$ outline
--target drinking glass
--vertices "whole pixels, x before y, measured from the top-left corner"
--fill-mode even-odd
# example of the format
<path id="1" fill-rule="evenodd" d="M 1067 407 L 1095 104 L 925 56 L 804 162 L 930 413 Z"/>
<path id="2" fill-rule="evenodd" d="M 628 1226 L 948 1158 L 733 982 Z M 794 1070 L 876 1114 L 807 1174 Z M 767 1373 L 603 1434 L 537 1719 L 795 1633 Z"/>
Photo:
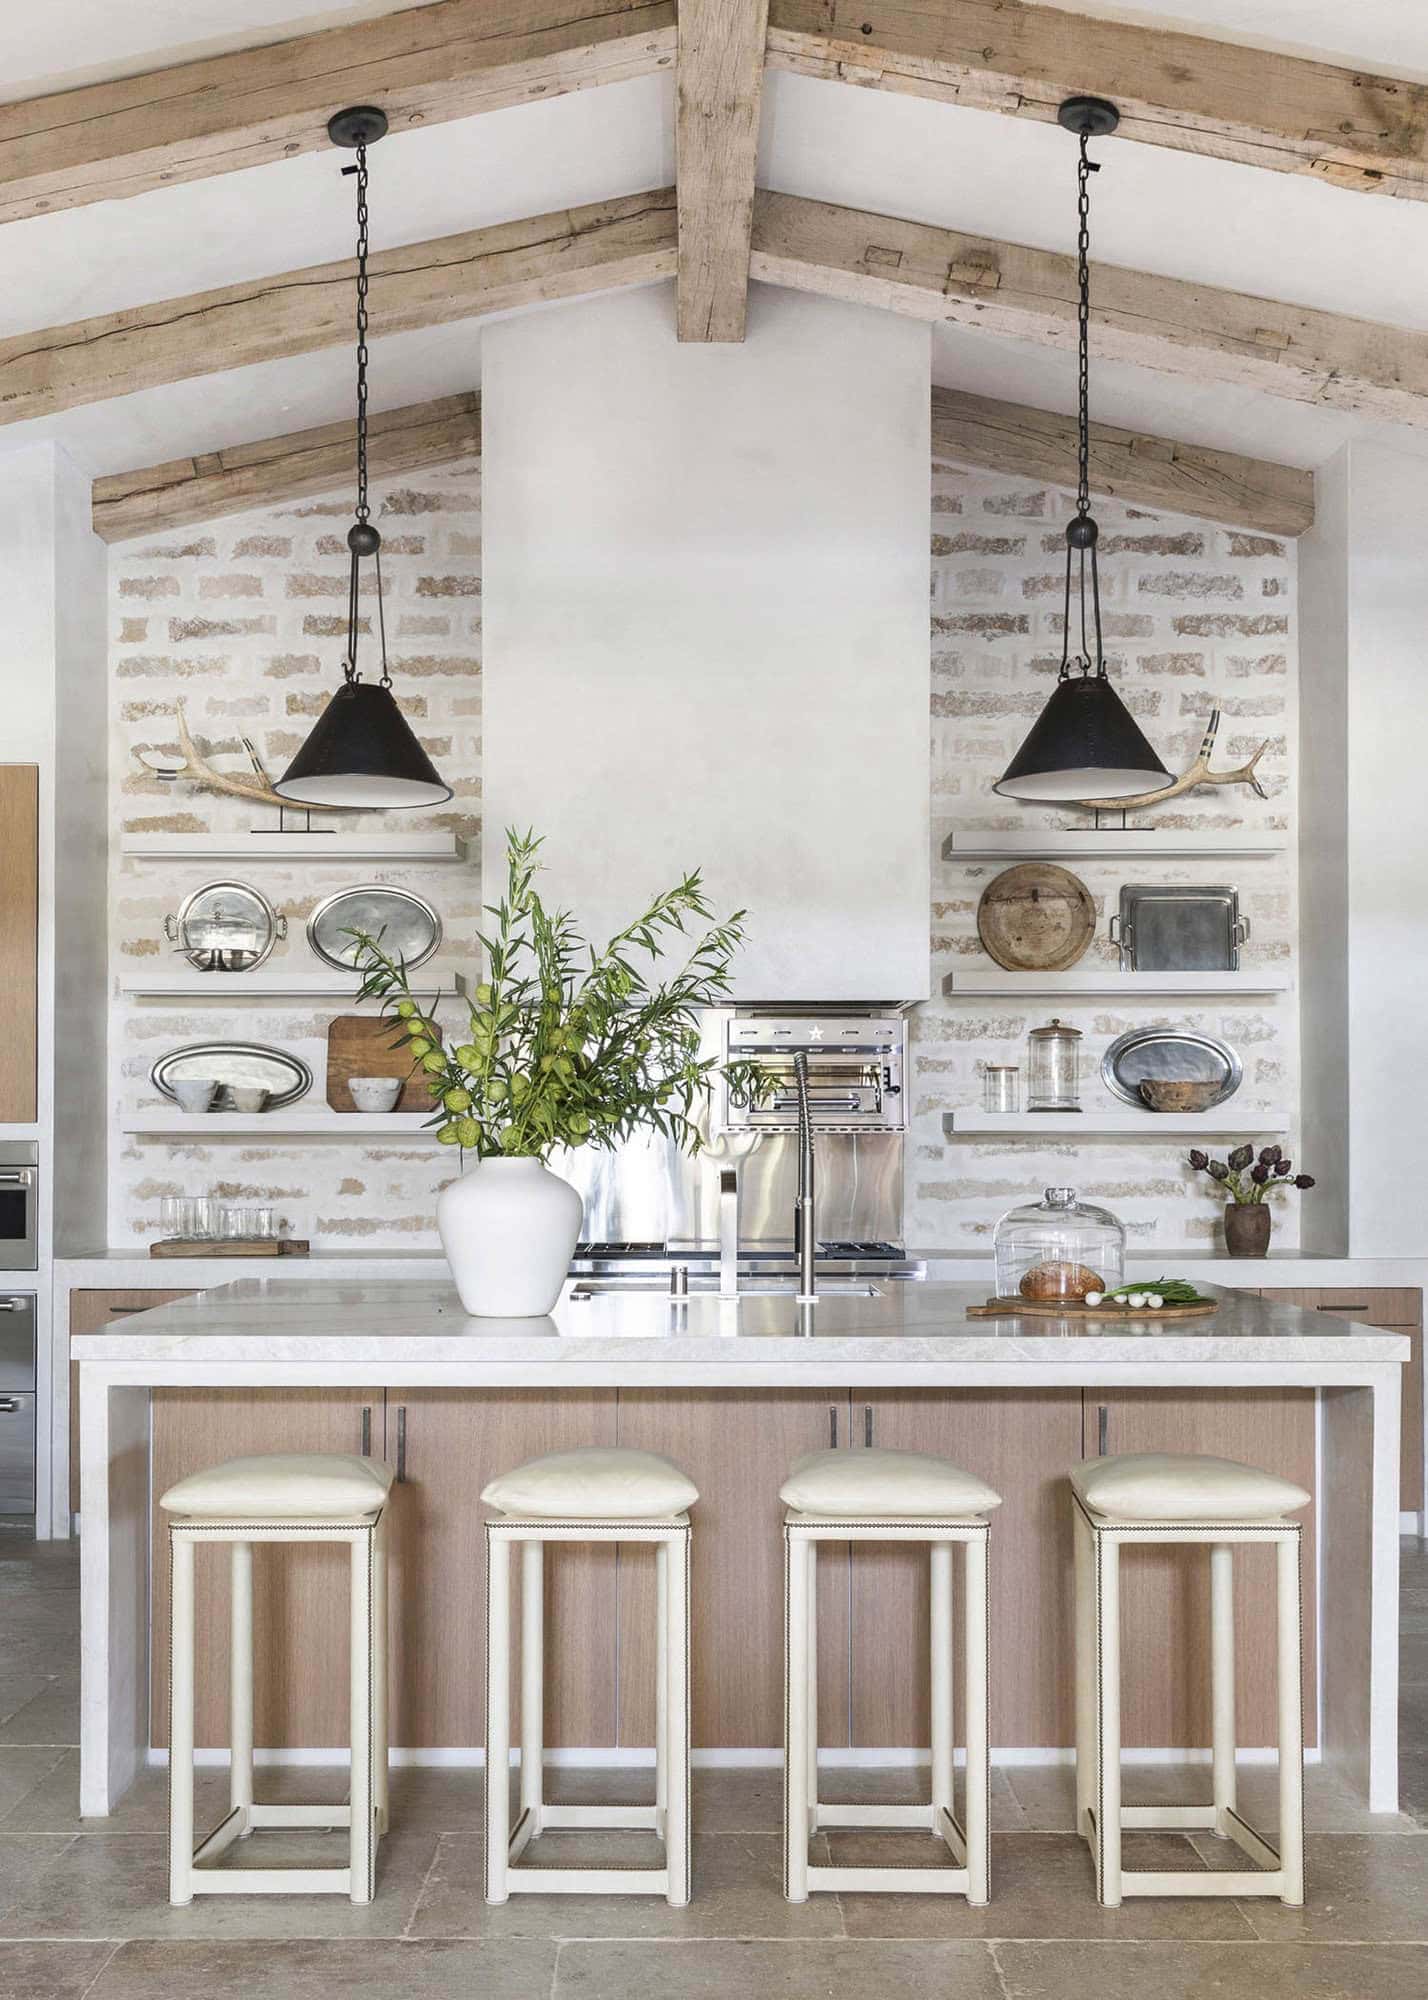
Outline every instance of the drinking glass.
<path id="1" fill-rule="evenodd" d="M 275 1212 L 271 1206 L 260 1206 L 249 1211 L 252 1225 L 250 1233 L 259 1240 L 270 1240 L 276 1236 Z"/>
<path id="2" fill-rule="evenodd" d="M 1019 1110 L 1020 1072 L 1017 1065 L 987 1065 L 984 1070 L 983 1087 L 983 1109 L 989 1113 L 1015 1113 Z"/>
<path id="3" fill-rule="evenodd" d="M 198 1197 L 188 1201 L 188 1227 L 186 1234 L 197 1240 L 210 1240 L 217 1234 L 217 1204 L 213 1197 Z"/>

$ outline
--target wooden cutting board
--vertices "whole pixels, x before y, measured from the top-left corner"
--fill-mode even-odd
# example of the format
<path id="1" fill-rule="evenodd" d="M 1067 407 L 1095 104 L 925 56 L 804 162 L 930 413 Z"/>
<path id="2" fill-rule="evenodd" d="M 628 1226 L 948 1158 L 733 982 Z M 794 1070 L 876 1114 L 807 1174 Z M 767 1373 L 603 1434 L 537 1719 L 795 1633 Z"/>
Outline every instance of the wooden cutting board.
<path id="1" fill-rule="evenodd" d="M 1072 872 L 1049 862 L 1030 862 L 1005 869 L 988 884 L 980 900 L 977 915 L 978 934 L 985 950 L 997 964 L 1011 971 L 1066 970 L 1084 955 L 1096 932 L 1096 907 L 1085 885 Z"/>
<path id="2" fill-rule="evenodd" d="M 430 1111 L 434 1104 L 423 1073 L 414 1070 L 404 1041 L 398 1041 L 398 1030 L 390 1018 L 362 1014 L 337 1016 L 329 1023 L 326 1090 L 327 1104 L 337 1112 L 357 1111 L 348 1083 L 352 1076 L 382 1076 L 403 1078 L 403 1089 L 394 1109 L 411 1112 Z"/>
<path id="3" fill-rule="evenodd" d="M 306 1257 L 310 1252 L 309 1240 L 284 1238 L 262 1239 L 178 1239 L 159 1239 L 149 1245 L 150 1258 L 161 1259 L 252 1257 Z"/>
<path id="4" fill-rule="evenodd" d="M 973 1319 L 1015 1316 L 1042 1316 L 1090 1321 L 1124 1320 L 1157 1321 L 1208 1316 L 1218 1311 L 1218 1303 L 1212 1300 L 1194 1304 L 1165 1305 L 1157 1309 L 1102 1304 L 1091 1308 L 1079 1302 L 1032 1301 L 1017 1297 L 999 1297 L 966 1309 L 966 1316 Z"/>

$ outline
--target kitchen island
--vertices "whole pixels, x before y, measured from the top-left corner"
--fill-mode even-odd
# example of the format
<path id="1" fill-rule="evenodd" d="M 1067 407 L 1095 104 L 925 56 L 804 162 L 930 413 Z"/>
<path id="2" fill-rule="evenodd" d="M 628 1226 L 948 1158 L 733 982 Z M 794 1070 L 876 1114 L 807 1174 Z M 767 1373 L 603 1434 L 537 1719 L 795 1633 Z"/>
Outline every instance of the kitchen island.
<path id="1" fill-rule="evenodd" d="M 777 1487 L 796 1453 L 830 1443 L 939 1449 L 985 1475 L 1006 1497 L 993 1531 L 994 1755 L 1063 1756 L 1070 1741 L 1068 1469 L 1084 1453 L 1155 1448 L 1214 1450 L 1299 1476 L 1315 1493 L 1306 1622 L 1319 1652 L 1307 1735 L 1379 1812 L 1396 1807 L 1397 1585 L 1400 1376 L 1408 1338 L 1226 1291 L 1208 1318 L 1087 1328 L 1058 1318 L 966 1319 L 984 1286 L 892 1282 L 800 1307 L 791 1296 L 565 1295 L 547 1320 L 471 1321 L 442 1283 L 343 1283 L 250 1278 L 125 1319 L 122 1330 L 80 1336 L 82 1583 L 82 1812 L 106 1816 L 163 1733 L 166 1586 L 154 1548 L 153 1493 L 193 1466 L 244 1450 L 366 1449 L 393 1462 L 393 1742 L 415 1756 L 475 1756 L 481 1683 L 479 1488 L 498 1471 L 537 1451 L 616 1441 L 666 1451 L 695 1477 L 695 1739 L 708 1755 L 754 1760 L 777 1752 L 781 1629 Z M 635 1557 L 600 1548 L 552 1566 L 550 1609 L 565 1669 L 552 1677 L 547 1739 L 561 1755 L 637 1761 L 650 1737 L 651 1579 Z M 820 1677 L 820 1737 L 831 1757 L 909 1755 L 927 1741 L 912 1621 L 927 1616 L 916 1573 L 897 1551 L 853 1563 L 834 1550 L 820 1573 L 820 1620 L 833 1670 Z M 329 1569 L 294 1574 L 275 1565 L 260 1595 L 260 1742 L 294 1756 L 341 1742 L 341 1579 Z M 1139 1599 L 1127 1590 L 1129 1744 L 1184 1753 L 1205 1744 L 1201 1578 L 1182 1567 L 1147 1564 Z M 1267 1742 L 1255 1576 L 1241 1576 L 1242 1743 Z M 216 1575 L 199 1616 L 210 1621 L 208 1742 L 222 1743 L 222 1621 Z"/>

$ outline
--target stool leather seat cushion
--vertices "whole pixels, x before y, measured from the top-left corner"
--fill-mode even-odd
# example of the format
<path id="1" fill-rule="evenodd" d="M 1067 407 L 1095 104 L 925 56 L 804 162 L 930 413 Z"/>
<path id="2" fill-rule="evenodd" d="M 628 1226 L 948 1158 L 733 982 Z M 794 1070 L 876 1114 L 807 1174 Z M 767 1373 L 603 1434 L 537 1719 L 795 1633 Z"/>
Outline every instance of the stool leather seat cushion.
<path id="1" fill-rule="evenodd" d="M 827 1448 L 798 1458 L 780 1489 L 780 1498 L 789 1509 L 801 1515 L 829 1519 L 874 1519 L 957 1520 L 983 1516 L 1001 1504 L 1001 1496 L 981 1479 L 939 1456 L 909 1451 L 870 1448 L 854 1451 Z"/>
<path id="2" fill-rule="evenodd" d="M 659 1454 L 633 1449 L 594 1447 L 543 1455 L 493 1479 L 480 1495 L 485 1504 L 508 1516 L 531 1519 L 587 1521 L 665 1519 L 681 1514 L 699 1497 L 697 1487 L 677 1465 Z"/>
<path id="3" fill-rule="evenodd" d="M 1287 1479 L 1231 1460 L 1200 1454 L 1142 1453 L 1113 1455 L 1087 1461 L 1070 1472 L 1073 1486 L 1091 1512 L 1107 1519 L 1137 1522 L 1217 1522 L 1274 1520 L 1309 1504 L 1312 1494 Z"/>
<path id="4" fill-rule="evenodd" d="M 362 1456 L 326 1454 L 270 1454 L 236 1458 L 185 1476 L 161 1495 L 160 1506 L 168 1514 L 190 1518 L 232 1521 L 295 1520 L 353 1520 L 375 1515 L 385 1503 L 393 1478 L 392 1469 Z"/>

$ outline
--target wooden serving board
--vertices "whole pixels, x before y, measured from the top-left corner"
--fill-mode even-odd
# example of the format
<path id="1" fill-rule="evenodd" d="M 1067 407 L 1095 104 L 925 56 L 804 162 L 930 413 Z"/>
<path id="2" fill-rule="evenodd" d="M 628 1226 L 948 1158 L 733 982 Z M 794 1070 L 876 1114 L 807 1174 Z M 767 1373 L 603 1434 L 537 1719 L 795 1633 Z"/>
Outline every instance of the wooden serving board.
<path id="1" fill-rule="evenodd" d="M 1013 1316 L 1041 1316 L 1096 1321 L 1136 1319 L 1157 1321 L 1208 1316 L 1219 1310 L 1217 1301 L 1177 1305 L 1167 1304 L 1157 1309 L 1102 1304 L 1092 1308 L 1076 1301 L 1061 1302 L 999 1297 L 966 1309 L 967 1318 L 991 1318 Z"/>
<path id="2" fill-rule="evenodd" d="M 1079 878 L 1058 864 L 1038 861 L 1018 864 L 1002 871 L 986 887 L 979 902 L 976 921 L 981 944 L 995 963 L 1011 971 L 1066 970 L 1078 963 L 1095 937 L 1097 923 L 1095 902 Z"/>
<path id="3" fill-rule="evenodd" d="M 249 1258 L 304 1257 L 309 1254 L 310 1242 L 303 1239 L 274 1238 L 270 1239 L 163 1239 L 151 1243 L 148 1250 L 151 1258 L 164 1259 L 245 1257 Z"/>
<path id="4" fill-rule="evenodd" d="M 423 1073 L 414 1070 L 405 1043 L 398 1040 L 398 1028 L 391 1018 L 362 1014 L 336 1016 L 329 1024 L 326 1089 L 327 1102 L 336 1112 L 356 1112 L 348 1081 L 354 1076 L 400 1077 L 404 1087 L 394 1108 L 399 1111 L 430 1111 L 434 1104 Z"/>

